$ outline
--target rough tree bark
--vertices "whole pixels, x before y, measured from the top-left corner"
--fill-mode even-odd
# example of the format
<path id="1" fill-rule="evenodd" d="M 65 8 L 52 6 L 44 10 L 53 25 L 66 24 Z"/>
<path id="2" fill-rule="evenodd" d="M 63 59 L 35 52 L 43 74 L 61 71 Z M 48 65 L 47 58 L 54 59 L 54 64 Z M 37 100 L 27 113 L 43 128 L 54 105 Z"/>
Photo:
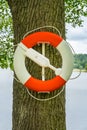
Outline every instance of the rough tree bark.
<path id="1" fill-rule="evenodd" d="M 12 130 L 66 130 L 65 119 L 65 91 L 64 91 L 56 98 L 49 101 L 48 101 L 43 102 L 35 100 L 31 97 L 29 95 L 26 90 L 24 86 L 14 80 L 13 89 L 13 126 Z M 63 38 L 65 33 L 64 13 L 64 0 L 13 0 L 7 0 L 11 10 L 12 14 L 13 21 L 14 37 L 14 42 L 15 44 L 19 43 L 25 33 L 35 28 L 40 26 L 49 25 L 56 26 L 60 31 L 62 35 Z M 47 46 L 46 45 L 47 53 L 46 55 L 50 58 L 51 62 L 57 66 L 58 66 L 56 58 L 59 58 L 59 66 L 61 63 L 61 58 L 57 57 L 55 52 L 56 50 L 51 47 Z M 32 75 L 38 78 L 40 78 L 40 74 L 41 68 L 33 64 L 31 61 L 27 61 L 29 62 L 29 68 L 30 70 Z M 54 95 L 59 91 L 55 91 L 49 94 L 39 94 L 35 92 L 31 92 L 37 97 L 42 98 L 46 98 Z M 47 80 L 50 76 L 50 78 L 54 76 L 53 72 L 49 71 L 49 69 L 47 69 L 46 72 L 47 77 L 46 75 Z M 37 50 L 41 51 L 41 45 L 39 46 L 37 46 Z M 56 32 L 53 29 L 49 31 L 51 31 Z"/>

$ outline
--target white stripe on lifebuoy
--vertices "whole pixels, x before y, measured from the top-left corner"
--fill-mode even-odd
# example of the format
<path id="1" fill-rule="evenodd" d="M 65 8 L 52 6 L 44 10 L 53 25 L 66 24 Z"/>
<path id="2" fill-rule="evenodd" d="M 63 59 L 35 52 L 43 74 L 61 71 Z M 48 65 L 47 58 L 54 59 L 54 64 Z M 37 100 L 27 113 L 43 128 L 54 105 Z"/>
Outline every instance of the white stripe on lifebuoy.
<path id="1" fill-rule="evenodd" d="M 71 75 L 73 68 L 73 55 L 69 47 L 67 42 L 64 40 L 56 47 L 60 53 L 61 54 L 63 63 L 62 64 L 62 71 L 60 75 L 61 77 L 67 81 Z"/>
<path id="2" fill-rule="evenodd" d="M 21 82 L 23 85 L 31 76 L 28 72 L 25 66 L 25 56 L 26 58 L 25 54 L 25 50 L 23 48 L 22 50 L 23 46 L 21 49 L 20 45 L 24 46 L 25 49 L 26 47 L 22 44 L 20 43 L 17 48 L 14 55 L 14 69 L 16 74 L 18 78 Z"/>

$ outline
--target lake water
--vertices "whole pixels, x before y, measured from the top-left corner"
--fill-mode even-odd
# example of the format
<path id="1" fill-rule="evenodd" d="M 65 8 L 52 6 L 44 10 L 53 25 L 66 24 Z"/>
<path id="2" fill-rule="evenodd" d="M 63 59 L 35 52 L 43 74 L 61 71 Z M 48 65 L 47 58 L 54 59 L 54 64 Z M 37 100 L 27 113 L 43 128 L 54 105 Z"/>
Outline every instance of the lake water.
<path id="1" fill-rule="evenodd" d="M 67 130 L 87 130 L 87 98 L 87 73 L 81 73 L 80 77 L 74 80 L 69 80 L 66 86 L 66 120 Z M 6 70 L 5 68 L 4 70 L 0 69 L 0 130 L 12 130 L 12 98 L 12 82 L 13 76 L 12 72 L 8 69 Z M 76 71 L 75 73 L 74 71 L 74 75 L 71 76 L 73 76 L 77 75 Z"/>
<path id="2" fill-rule="evenodd" d="M 11 120 L 12 114 L 12 83 L 13 75 L 11 71 L 9 70 L 11 69 L 6 69 L 8 70 L 4 69 L 4 70 L 0 69 L 0 130 L 12 130 L 11 127 L 12 129 L 12 124 Z"/>
<path id="3" fill-rule="evenodd" d="M 67 130 L 87 130 L 87 73 L 81 73 L 80 77 L 74 80 L 68 82 L 66 89 L 66 114 L 67 114 L 66 118 Z M 78 73 L 74 73 L 75 75 Z"/>

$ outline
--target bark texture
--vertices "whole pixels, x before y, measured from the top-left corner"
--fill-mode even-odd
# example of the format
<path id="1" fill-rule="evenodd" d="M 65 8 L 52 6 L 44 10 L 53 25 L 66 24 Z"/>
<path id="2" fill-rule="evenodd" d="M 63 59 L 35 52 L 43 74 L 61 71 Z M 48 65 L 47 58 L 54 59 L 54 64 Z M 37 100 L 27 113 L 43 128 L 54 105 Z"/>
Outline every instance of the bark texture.
<path id="1" fill-rule="evenodd" d="M 26 90 L 24 86 L 14 80 L 13 89 L 13 126 L 12 130 L 66 130 L 65 119 L 65 91 L 64 91 L 56 98 L 49 101 L 43 101 L 43 102 L 35 100 L 31 97 L 29 95 Z M 12 14 L 13 19 L 14 37 L 15 40 L 14 43 L 15 44 L 19 43 L 22 38 L 23 38 L 24 34 L 33 29 L 40 26 L 48 25 L 55 26 L 58 28 L 62 35 L 63 38 L 65 33 L 64 14 L 64 0 L 14 0 L 8 0 L 8 3 L 10 7 Z M 51 63 L 57 67 L 61 67 L 61 59 L 60 54 L 55 54 L 57 53 L 56 49 L 53 48 L 48 45 L 46 47 L 46 56 L 50 59 Z M 39 67 L 31 61 L 26 60 L 27 68 L 29 71 L 34 77 L 41 78 L 41 68 Z M 40 94 L 31 91 L 31 93 L 35 96 L 39 98 L 47 98 L 52 96 L 56 94 L 59 90 L 53 92 L 49 94 Z M 54 73 L 50 70 L 46 68 L 46 79 L 50 79 L 50 78 L 54 77 Z M 36 49 L 41 52 L 41 45 L 37 45 Z M 48 31 L 52 31 L 56 33 L 57 32 L 53 29 L 45 29 Z M 58 61 L 56 60 L 59 59 Z"/>

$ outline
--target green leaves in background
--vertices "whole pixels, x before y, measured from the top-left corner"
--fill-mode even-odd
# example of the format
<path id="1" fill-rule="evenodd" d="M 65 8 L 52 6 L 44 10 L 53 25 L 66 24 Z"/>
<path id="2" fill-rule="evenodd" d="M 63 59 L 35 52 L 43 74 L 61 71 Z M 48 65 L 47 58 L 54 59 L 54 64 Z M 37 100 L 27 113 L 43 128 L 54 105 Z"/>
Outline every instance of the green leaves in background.
<path id="1" fill-rule="evenodd" d="M 83 23 L 82 16 L 87 16 L 87 0 L 65 0 L 65 20 L 67 23 L 71 23 L 73 27 L 77 26 L 75 25 L 82 26 L 82 21 Z"/>
<path id="2" fill-rule="evenodd" d="M 13 41 L 13 30 L 12 21 L 12 17 L 10 11 L 10 10 L 6 1 L 4 0 L 0 0 L 0 67 L 3 68 L 7 68 L 8 66 L 12 69 L 13 68 L 12 65 L 13 67 L 12 63 L 13 59 L 12 61 L 13 57 L 13 47 L 12 49 Z"/>
<path id="3" fill-rule="evenodd" d="M 75 61 L 74 62 L 74 68 L 87 70 L 87 54 L 75 54 L 74 57 Z"/>

